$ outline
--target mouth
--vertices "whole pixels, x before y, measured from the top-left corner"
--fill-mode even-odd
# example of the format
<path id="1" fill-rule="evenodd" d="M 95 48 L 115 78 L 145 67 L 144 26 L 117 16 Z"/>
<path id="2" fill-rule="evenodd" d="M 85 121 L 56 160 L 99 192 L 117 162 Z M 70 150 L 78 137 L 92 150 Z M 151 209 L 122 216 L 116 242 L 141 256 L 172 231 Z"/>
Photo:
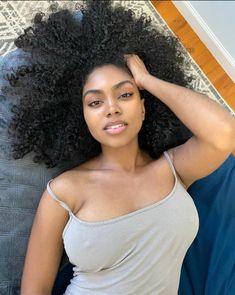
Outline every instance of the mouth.
<path id="1" fill-rule="evenodd" d="M 106 127 L 104 129 L 107 133 L 112 134 L 118 134 L 124 131 L 127 127 L 127 123 L 121 123 L 123 124 L 118 124 Z"/>

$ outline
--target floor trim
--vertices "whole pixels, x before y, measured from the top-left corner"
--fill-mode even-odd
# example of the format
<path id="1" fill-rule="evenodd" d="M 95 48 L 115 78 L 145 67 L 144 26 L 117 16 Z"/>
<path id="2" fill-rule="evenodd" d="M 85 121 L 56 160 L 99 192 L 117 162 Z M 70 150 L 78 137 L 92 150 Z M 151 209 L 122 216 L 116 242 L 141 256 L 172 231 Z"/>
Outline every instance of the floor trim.
<path id="1" fill-rule="evenodd" d="M 173 3 L 183 16 L 200 38 L 223 68 L 233 81 L 235 83 L 235 61 L 228 51 L 225 48 L 210 28 L 199 14 L 194 8 L 188 1 L 172 1 Z"/>

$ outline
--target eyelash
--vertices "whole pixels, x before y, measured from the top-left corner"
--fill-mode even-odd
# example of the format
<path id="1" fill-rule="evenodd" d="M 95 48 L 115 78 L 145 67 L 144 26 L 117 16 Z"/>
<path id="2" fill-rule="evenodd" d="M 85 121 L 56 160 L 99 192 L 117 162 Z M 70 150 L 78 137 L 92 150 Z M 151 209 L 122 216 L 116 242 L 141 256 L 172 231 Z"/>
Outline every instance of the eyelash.
<path id="1" fill-rule="evenodd" d="M 120 97 L 124 98 L 125 99 L 133 95 L 133 93 L 129 92 L 127 93 L 125 93 L 119 96 Z M 97 106 L 98 104 L 93 105 L 94 103 L 99 102 L 99 100 L 95 100 L 89 104 L 88 105 L 88 106 L 93 107 Z"/>

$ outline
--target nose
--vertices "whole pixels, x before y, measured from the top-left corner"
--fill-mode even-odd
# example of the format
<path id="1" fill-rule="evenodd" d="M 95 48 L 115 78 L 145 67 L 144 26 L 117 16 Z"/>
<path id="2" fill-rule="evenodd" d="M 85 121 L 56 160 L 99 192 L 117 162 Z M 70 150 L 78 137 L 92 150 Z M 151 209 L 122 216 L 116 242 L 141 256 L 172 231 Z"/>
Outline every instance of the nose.
<path id="1" fill-rule="evenodd" d="M 121 109 L 117 102 L 113 101 L 110 101 L 107 106 L 107 109 L 106 114 L 108 118 L 111 115 L 117 114 L 121 114 Z"/>

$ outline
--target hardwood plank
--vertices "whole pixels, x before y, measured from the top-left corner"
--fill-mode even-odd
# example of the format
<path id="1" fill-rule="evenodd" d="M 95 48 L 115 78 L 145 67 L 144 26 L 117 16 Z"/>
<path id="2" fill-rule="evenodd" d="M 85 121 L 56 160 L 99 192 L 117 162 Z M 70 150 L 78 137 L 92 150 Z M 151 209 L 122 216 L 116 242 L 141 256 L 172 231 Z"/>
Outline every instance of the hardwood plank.
<path id="1" fill-rule="evenodd" d="M 178 37 L 189 53 L 205 74 L 219 93 L 231 108 L 235 111 L 235 84 L 231 79 L 226 73 L 207 48 L 193 30 L 171 1 L 167 1 L 151 0 L 151 2 L 157 11 L 175 34 Z M 233 154 L 235 157 L 235 150 Z"/>
<path id="2" fill-rule="evenodd" d="M 190 54 L 201 68 L 211 82 L 220 94 L 235 112 L 235 84 L 225 72 L 223 69 L 199 38 L 190 26 L 179 12 L 171 1 L 167 1 L 151 0 L 152 3 L 157 11 L 161 15 L 168 25 L 184 45 Z"/>

